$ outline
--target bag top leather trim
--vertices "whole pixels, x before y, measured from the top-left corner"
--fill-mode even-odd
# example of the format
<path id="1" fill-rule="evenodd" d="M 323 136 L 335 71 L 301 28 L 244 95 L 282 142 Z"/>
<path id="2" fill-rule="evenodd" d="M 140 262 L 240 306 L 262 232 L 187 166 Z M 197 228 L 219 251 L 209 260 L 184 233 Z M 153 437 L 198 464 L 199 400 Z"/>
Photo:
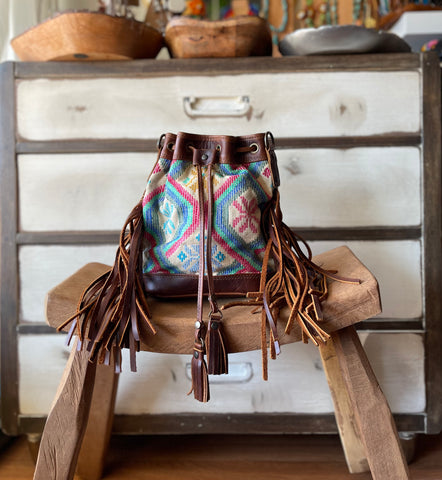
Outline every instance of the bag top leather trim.
<path id="1" fill-rule="evenodd" d="M 219 163 L 238 165 L 264 161 L 268 161 L 265 143 L 265 134 L 263 133 L 240 137 L 224 135 L 202 135 L 180 132 L 177 135 L 170 133 L 165 134 L 159 141 L 159 147 L 161 148 L 160 157 L 169 160 L 181 160 L 193 162 L 194 157 L 193 153 L 195 149 L 214 152 L 210 157 L 210 163 L 214 164 Z"/>

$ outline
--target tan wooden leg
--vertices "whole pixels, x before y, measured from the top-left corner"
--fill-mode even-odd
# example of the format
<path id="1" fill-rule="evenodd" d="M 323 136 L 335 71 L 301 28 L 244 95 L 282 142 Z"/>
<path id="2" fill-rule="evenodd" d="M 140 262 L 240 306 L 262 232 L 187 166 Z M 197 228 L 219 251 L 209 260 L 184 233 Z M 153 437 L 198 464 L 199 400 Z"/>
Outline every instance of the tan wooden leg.
<path id="1" fill-rule="evenodd" d="M 95 383 L 88 423 L 84 437 L 78 460 L 76 473 L 82 480 L 98 480 L 101 478 L 107 450 L 111 435 L 112 426 L 114 415 L 114 409 L 119 375 L 115 373 L 115 366 L 113 361 L 110 365 L 98 365 L 96 372 Z"/>
<path id="2" fill-rule="evenodd" d="M 346 387 L 334 346 L 334 343 L 331 339 L 326 345 L 320 345 L 320 352 L 324 369 L 334 404 L 336 422 L 338 427 L 340 437 L 348 468 L 351 473 L 358 473 L 370 471 L 365 452 L 365 448 L 360 435 L 348 391 Z"/>
<path id="3" fill-rule="evenodd" d="M 342 374 L 342 379 L 350 400 L 356 426 L 365 449 L 366 457 L 374 480 L 406 480 L 410 478 L 408 468 L 393 418 L 389 406 L 379 385 L 354 327 L 350 326 L 333 333 L 332 338 L 338 363 Z"/>
<path id="4" fill-rule="evenodd" d="M 42 437 L 33 480 L 72 480 L 82 440 L 86 428 L 94 385 L 96 364 L 88 361 L 88 352 L 76 350 L 75 345 L 71 353 L 54 401 L 49 414 Z"/>

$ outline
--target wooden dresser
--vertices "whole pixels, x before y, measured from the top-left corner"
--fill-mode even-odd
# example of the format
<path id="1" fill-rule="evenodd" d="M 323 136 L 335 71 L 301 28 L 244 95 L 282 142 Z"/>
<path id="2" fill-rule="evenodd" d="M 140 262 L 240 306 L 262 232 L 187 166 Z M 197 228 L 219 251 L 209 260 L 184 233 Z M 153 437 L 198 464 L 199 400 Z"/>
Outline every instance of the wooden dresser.
<path id="1" fill-rule="evenodd" d="M 440 73 L 438 58 L 430 54 L 387 54 L 298 58 L 256 58 L 200 60 L 159 60 L 113 63 L 4 63 L 0 67 L 1 130 L 1 407 L 2 428 L 9 434 L 40 433 L 68 355 L 63 335 L 54 333 L 44 322 L 44 299 L 47 291 L 89 261 L 112 263 L 118 232 L 132 206 L 138 201 L 155 158 L 157 138 L 166 131 L 240 135 L 271 130 L 277 141 L 284 219 L 311 243 L 315 253 L 346 243 L 379 278 L 384 313 L 359 325 L 361 339 L 394 413 L 400 432 L 440 432 L 442 387 L 441 368 L 441 142 Z M 311 345 L 296 344 L 283 347 L 280 357 L 270 364 L 270 381 L 261 381 L 260 352 L 233 355 L 230 376 L 212 380 L 212 401 L 203 406 L 186 395 L 189 388 L 189 357 L 140 353 L 138 374 L 131 373 L 125 358 L 118 392 L 114 430 L 120 433 L 336 432 L 332 403 L 317 350 Z"/>

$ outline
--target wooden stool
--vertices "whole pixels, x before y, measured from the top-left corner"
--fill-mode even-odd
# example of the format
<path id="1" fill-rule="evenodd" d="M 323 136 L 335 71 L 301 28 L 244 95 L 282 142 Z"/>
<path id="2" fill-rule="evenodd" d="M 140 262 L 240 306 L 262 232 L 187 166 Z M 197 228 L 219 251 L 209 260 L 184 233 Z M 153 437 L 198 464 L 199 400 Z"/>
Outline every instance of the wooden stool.
<path id="1" fill-rule="evenodd" d="M 332 336 L 326 345 L 319 348 L 334 404 L 337 423 L 349 470 L 354 473 L 370 470 L 375 480 L 402 480 L 410 477 L 391 412 L 370 365 L 353 325 L 381 312 L 377 281 L 347 247 L 340 247 L 313 258 L 324 269 L 337 270 L 341 276 L 361 279 L 360 286 L 333 281 L 329 285 L 329 296 L 323 304 L 324 322 L 321 326 Z M 99 479 L 111 431 L 118 376 L 113 368 L 89 362 L 87 352 L 73 348 L 43 432 L 34 480 L 67 480 L 73 478 L 78 459 L 77 472 L 85 479 Z M 151 301 L 151 310 L 157 333 L 143 342 L 141 349 L 161 353 L 192 353 L 196 304 L 195 300 L 181 301 Z M 47 316 L 49 325 L 56 327 L 74 312 L 80 295 L 87 284 L 110 267 L 94 263 L 86 266 L 49 292 L 47 300 Z M 260 315 L 252 315 L 248 307 L 235 307 L 225 311 L 223 322 L 230 353 L 260 349 Z M 300 328 L 294 328 L 289 336 L 284 334 L 284 321 L 279 322 L 281 345 L 301 340 Z"/>

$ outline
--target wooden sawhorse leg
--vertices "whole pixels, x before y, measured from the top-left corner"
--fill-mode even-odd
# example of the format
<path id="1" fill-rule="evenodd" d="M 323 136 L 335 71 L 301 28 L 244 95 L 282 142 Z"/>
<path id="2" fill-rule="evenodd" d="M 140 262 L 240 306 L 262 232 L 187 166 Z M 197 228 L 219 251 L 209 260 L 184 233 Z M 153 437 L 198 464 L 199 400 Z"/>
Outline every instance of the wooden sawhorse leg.
<path id="1" fill-rule="evenodd" d="M 349 470 L 353 473 L 370 470 L 374 480 L 406 480 L 410 478 L 407 464 L 402 449 L 394 421 L 389 406 L 379 385 L 354 327 L 350 326 L 333 333 L 326 345 L 320 347 L 321 356 L 334 402 L 336 419 Z"/>
<path id="2" fill-rule="evenodd" d="M 119 375 L 115 373 L 115 366 L 111 361 L 111 365 L 98 365 L 96 371 L 95 381 L 89 417 L 80 452 L 77 464 L 76 474 L 83 480 L 99 480 L 102 476 L 105 459 L 111 435 Z"/>
<path id="3" fill-rule="evenodd" d="M 98 480 L 101 476 L 104 457 L 110 438 L 118 376 L 114 372 L 114 365 L 97 367 L 96 363 L 89 362 L 89 353 L 85 351 L 78 351 L 74 345 L 67 364 L 53 404 L 48 416 L 42 437 L 33 480 L 73 480 L 78 460 L 78 473 L 84 480 Z M 87 429 L 89 417 L 91 421 Z M 80 451 L 82 441 L 84 446 Z"/>

